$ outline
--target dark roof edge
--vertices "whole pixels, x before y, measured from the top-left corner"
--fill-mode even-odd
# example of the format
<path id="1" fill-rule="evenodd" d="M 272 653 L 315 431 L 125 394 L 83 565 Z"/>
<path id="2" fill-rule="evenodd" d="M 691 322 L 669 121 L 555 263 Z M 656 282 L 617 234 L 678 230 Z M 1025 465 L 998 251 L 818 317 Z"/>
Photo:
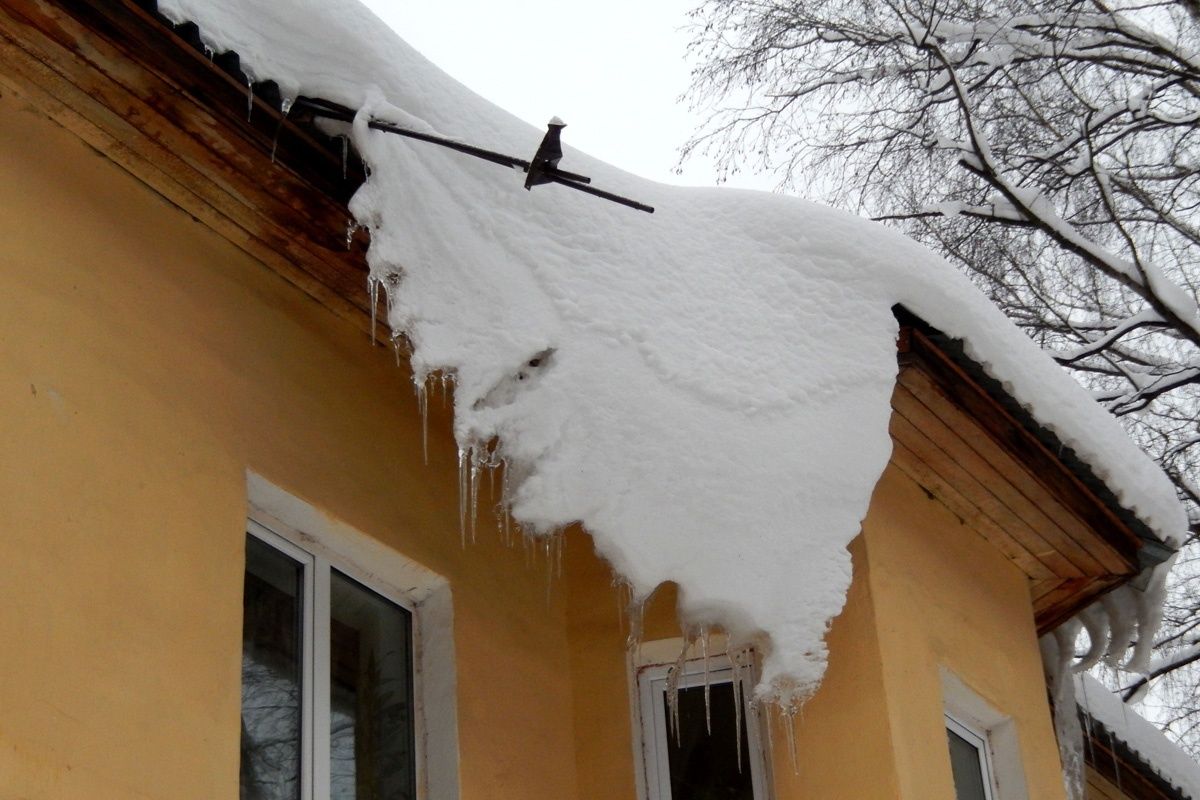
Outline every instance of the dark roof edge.
<path id="1" fill-rule="evenodd" d="M 1134 769 L 1140 778 L 1170 800 L 1200 800 L 1176 785 L 1157 771 L 1153 763 L 1144 757 L 1122 738 L 1080 706 L 1078 710 L 1080 721 L 1085 731 L 1085 760 L 1095 769 L 1106 777 L 1115 776 L 1119 786 L 1122 764 Z M 1097 754 L 1097 749 L 1110 751 L 1109 764 L 1101 760 L 1102 754 Z"/>

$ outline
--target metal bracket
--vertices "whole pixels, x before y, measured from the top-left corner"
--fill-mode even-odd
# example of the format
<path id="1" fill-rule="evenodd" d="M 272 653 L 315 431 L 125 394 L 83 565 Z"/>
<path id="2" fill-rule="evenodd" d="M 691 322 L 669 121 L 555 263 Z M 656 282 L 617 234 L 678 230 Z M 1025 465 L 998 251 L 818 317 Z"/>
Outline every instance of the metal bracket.
<path id="1" fill-rule="evenodd" d="M 562 156 L 560 134 L 565 124 L 553 118 L 532 162 L 434 135 L 407 129 L 394 124 L 373 119 L 366 122 L 370 128 L 437 145 L 499 165 L 521 170 L 528 175 L 525 184 L 526 189 L 546 183 L 555 183 L 641 211 L 653 214 L 654 208 L 631 199 L 592 187 L 589 177 L 559 169 L 557 165 Z M 357 115 L 352 109 L 322 99 L 302 97 L 293 102 L 292 112 L 303 110 L 314 116 L 351 123 Z"/>

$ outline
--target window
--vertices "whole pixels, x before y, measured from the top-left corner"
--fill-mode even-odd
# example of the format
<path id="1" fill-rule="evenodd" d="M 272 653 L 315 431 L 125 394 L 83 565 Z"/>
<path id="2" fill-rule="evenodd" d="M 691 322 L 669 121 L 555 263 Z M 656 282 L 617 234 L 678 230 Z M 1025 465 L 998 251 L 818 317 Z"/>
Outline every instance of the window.
<path id="1" fill-rule="evenodd" d="M 242 800 L 363 800 L 416 800 L 417 772 L 412 609 L 381 587 L 370 585 L 345 564 L 335 563 L 252 521 L 248 527 L 244 591 L 240 793 Z"/>
<path id="2" fill-rule="evenodd" d="M 717 797 L 732 800 L 766 800 L 767 777 L 757 715 L 746 701 L 753 687 L 749 666 L 736 670 L 726 655 L 709 658 L 706 709 L 705 660 L 684 661 L 678 680 L 678 705 L 673 709 L 669 692 L 672 671 L 679 668 L 672 665 L 645 666 L 638 674 L 642 746 L 647 800 L 704 800 Z"/>
<path id="3" fill-rule="evenodd" d="M 941 668 L 941 678 L 947 747 L 956 800 L 1030 800 L 1021 759 L 1016 725 L 1011 718 L 986 701 L 948 669 Z"/>
<path id="4" fill-rule="evenodd" d="M 946 731 L 955 790 L 956 800 L 993 800 L 993 772 L 991 766 L 990 749 L 986 733 L 974 729 L 946 714 Z"/>

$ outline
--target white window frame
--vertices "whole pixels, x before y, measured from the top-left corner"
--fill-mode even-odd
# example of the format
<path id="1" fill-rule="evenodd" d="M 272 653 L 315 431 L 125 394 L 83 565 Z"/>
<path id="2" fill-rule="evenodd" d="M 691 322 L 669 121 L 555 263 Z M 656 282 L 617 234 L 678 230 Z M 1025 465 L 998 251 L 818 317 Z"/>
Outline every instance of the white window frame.
<path id="1" fill-rule="evenodd" d="M 978 755 L 978 763 L 984 787 L 985 800 L 996 800 L 996 785 L 994 772 L 992 766 L 991 747 L 986 731 L 979 730 L 957 719 L 949 713 L 945 713 L 944 717 L 946 729 L 956 734 L 975 748 Z"/>
<path id="2" fill-rule="evenodd" d="M 247 472 L 247 532 L 304 565 L 303 703 L 312 713 L 302 711 L 301 800 L 320 800 L 328 795 L 331 775 L 328 737 L 315 735 L 323 718 L 326 731 L 330 714 L 328 638 L 310 635 L 309 630 L 329 630 L 330 570 L 334 569 L 408 611 L 411 616 L 415 782 L 420 800 L 456 800 L 459 796 L 457 710 L 452 608 L 449 584 L 446 579 L 365 534 L 332 518 L 252 472 Z"/>
<path id="3" fill-rule="evenodd" d="M 1015 723 L 1012 718 L 995 708 L 951 671 L 942 666 L 941 677 L 945 726 L 978 747 L 985 778 L 985 791 L 989 800 L 1030 800 L 1022 761 Z M 950 757 L 947 750 L 947 766 Z"/>
<path id="4" fill-rule="evenodd" d="M 674 663 L 650 663 L 636 669 L 636 717 L 639 723 L 635 728 L 642 759 L 639 770 L 642 779 L 638 795 L 646 800 L 672 800 L 669 755 L 670 722 L 663 701 L 671 672 L 679 667 Z M 746 729 L 749 760 L 742 768 L 749 769 L 755 800 L 770 800 L 771 778 L 765 753 L 763 724 L 751 699 L 756 675 L 753 665 L 749 664 L 735 671 L 728 654 L 709 655 L 707 662 L 707 681 L 710 686 L 740 681 L 740 695 L 744 724 Z M 706 672 L 705 659 L 693 657 L 684 659 L 678 685 L 680 689 L 704 686 Z"/>

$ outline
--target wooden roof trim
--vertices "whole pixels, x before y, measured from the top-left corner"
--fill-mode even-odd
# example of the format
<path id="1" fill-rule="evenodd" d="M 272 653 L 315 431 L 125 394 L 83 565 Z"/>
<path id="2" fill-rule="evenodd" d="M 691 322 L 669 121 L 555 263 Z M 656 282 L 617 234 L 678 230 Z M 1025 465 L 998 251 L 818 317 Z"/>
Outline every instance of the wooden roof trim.
<path id="1" fill-rule="evenodd" d="M 1061 458 L 1049 449 L 1042 438 L 1052 436 L 1031 421 L 1020 421 L 1000 402 L 924 331 L 906 319 L 902 323 L 898 344 L 899 357 L 902 364 L 918 366 L 935 381 L 1006 450 L 1018 458 L 1042 484 L 1104 541 L 1134 564 L 1142 564 L 1148 555 L 1155 563 L 1165 558 L 1169 551 L 1146 527 L 1122 509 L 1120 516 L 1113 507 L 1116 501 L 1106 502 Z M 1141 553 L 1147 544 L 1158 545 L 1149 549 L 1162 552 Z M 1088 482 L 1099 482 L 1094 476 L 1088 474 Z"/>
<path id="2" fill-rule="evenodd" d="M 236 57 L 210 60 L 203 52 L 193 25 L 174 28 L 166 19 L 130 0 L 8 0 L 0 6 L 0 86 L 17 94 L 164 197 L 361 330 L 371 331 L 364 237 L 359 235 L 347 248 L 348 199 L 363 179 L 362 166 L 353 160 L 342 169 L 340 144 L 334 147 L 323 134 L 279 112 L 271 84 L 256 84 L 252 112 L 248 117 L 249 87 L 224 68 L 236 71 Z M 386 329 L 373 332 L 380 341 L 388 340 Z"/>
<path id="3" fill-rule="evenodd" d="M 946 459 L 958 466 L 979 489 L 973 495 L 993 509 L 992 515 L 997 521 L 1006 520 L 1011 530 L 1024 531 L 1023 540 L 1041 543 L 1033 546 L 1037 553 L 1050 546 L 1070 562 L 1068 570 L 1046 562 L 1060 576 L 1078 576 L 1130 572 L 1129 560 L 1102 540 L 1038 480 L 1029 476 L 1029 467 L 995 444 L 979 421 L 969 416 L 970 428 L 964 429 L 964 412 L 949 393 L 922 369 L 909 365 L 902 369 L 892 402 L 897 416 L 902 416 L 935 442 Z"/>

